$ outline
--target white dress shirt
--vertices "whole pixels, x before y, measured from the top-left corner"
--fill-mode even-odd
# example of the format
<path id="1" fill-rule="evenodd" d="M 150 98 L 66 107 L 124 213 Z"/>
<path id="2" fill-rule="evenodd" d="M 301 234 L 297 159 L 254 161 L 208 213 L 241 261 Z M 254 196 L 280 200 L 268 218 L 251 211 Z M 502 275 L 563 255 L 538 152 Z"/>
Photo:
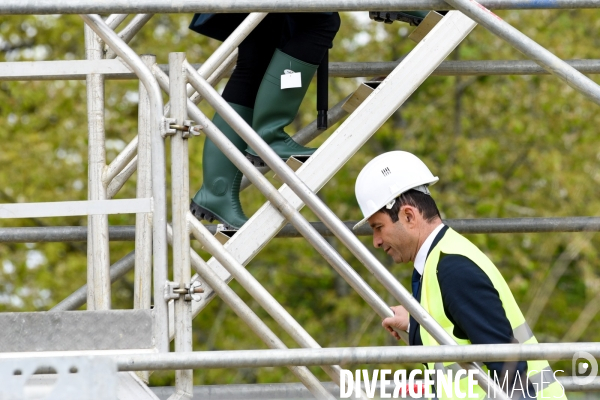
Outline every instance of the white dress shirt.
<path id="1" fill-rule="evenodd" d="M 414 267 L 417 272 L 422 276 L 424 271 L 426 259 L 432 244 L 435 238 L 444 226 L 441 222 L 429 235 L 423 243 L 418 251 L 414 261 Z M 408 333 L 410 329 L 410 321 L 407 328 Z"/>
<path id="2" fill-rule="evenodd" d="M 432 244 L 435 238 L 440 231 L 444 227 L 444 223 L 440 223 L 430 234 L 423 243 L 418 251 L 414 261 L 414 267 L 420 275 L 423 275 L 426 259 Z"/>

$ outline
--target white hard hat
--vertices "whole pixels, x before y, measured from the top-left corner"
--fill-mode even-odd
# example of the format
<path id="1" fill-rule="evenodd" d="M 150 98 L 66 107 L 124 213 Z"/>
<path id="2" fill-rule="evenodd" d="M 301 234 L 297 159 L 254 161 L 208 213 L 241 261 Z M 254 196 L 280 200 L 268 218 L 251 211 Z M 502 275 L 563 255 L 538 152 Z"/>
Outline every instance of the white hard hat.
<path id="1" fill-rule="evenodd" d="M 413 189 L 429 194 L 427 187 L 437 182 L 439 178 L 433 175 L 425 164 L 417 156 L 405 151 L 393 151 L 379 155 L 372 160 L 362 169 L 357 178 L 355 186 L 355 194 L 364 218 L 355 225 L 353 229 L 360 227 L 373 215 L 397 197 L 408 190 Z"/>

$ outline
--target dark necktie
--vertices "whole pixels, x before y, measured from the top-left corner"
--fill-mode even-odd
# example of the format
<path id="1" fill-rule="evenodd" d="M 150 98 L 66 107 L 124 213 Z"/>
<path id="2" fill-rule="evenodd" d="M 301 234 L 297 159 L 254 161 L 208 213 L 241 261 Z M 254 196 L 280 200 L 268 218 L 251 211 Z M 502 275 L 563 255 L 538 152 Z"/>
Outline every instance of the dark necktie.
<path id="1" fill-rule="evenodd" d="M 420 290 L 421 276 L 415 268 L 412 276 L 412 289 L 413 297 L 418 301 L 420 301 Z M 419 330 L 418 326 L 419 326 L 417 322 L 411 314 L 410 316 L 409 344 L 413 345 L 417 342 L 416 338 Z"/>
<path id="2" fill-rule="evenodd" d="M 412 281 L 412 289 L 413 297 L 419 301 L 420 301 L 420 295 L 419 291 L 420 291 L 421 276 L 416 269 L 413 270 Z"/>

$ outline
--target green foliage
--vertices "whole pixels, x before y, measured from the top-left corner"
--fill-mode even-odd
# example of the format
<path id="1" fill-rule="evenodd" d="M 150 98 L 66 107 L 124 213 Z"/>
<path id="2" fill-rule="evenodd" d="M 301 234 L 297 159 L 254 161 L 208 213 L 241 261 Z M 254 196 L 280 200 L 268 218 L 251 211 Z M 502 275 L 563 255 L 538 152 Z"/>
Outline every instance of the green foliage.
<path id="1" fill-rule="evenodd" d="M 320 196 L 343 221 L 362 218 L 353 195 L 355 177 L 366 162 L 379 153 L 395 149 L 408 150 L 420 156 L 441 179 L 432 190 L 445 218 L 480 218 L 592 216 L 600 212 L 598 153 L 594 135 L 600 120 L 594 104 L 553 76 L 430 77 L 320 192 Z M 86 199 L 87 131 L 85 81 L 0 82 L 0 139 L 4 145 L 0 157 L 0 203 Z M 303 239 L 277 239 L 268 244 L 249 265 L 249 269 L 323 347 L 393 345 L 374 312 Z M 575 251 L 533 330 L 541 341 L 561 341 L 585 308 L 596 300 L 599 287 L 596 234 L 553 233 L 474 235 L 469 237 L 497 263 L 525 314 L 559 256 L 575 246 Z M 47 310 L 86 282 L 86 250 L 85 243 L 55 244 L 0 244 L 0 311 Z M 83 22 L 76 16 L 25 16 L 0 19 L 0 57 L 5 61 L 84 59 Z M 514 11 L 499 15 L 563 59 L 594 58 L 600 21 L 595 10 L 541 11 Z M 403 24 L 382 25 L 365 20 L 365 13 L 343 13 L 343 23 L 330 54 L 330 61 L 393 61 L 410 52 L 415 45 L 406 38 L 410 30 Z M 191 63 L 204 62 L 219 44 L 186 29 L 192 15 L 156 15 L 131 43 L 137 54 L 155 53 L 159 63 L 166 63 L 170 51 L 185 51 Z M 208 350 L 267 348 L 226 305 L 216 298 L 194 321 L 194 350 Z M 107 157 L 110 162 L 137 131 L 137 81 L 106 81 L 106 121 Z M 450 57 L 456 60 L 523 59 L 511 46 L 478 26 Z M 294 381 L 287 368 L 195 371 L 195 383 L 204 384 Z M 201 187 L 202 138 L 190 142 L 190 191 Z M 290 348 L 297 346 L 235 281 L 231 286 Z M 390 305 L 396 303 L 340 243 L 331 239 L 332 245 Z M 114 308 L 132 307 L 133 277 L 131 273 L 112 287 Z M 0 226 L 87 225 L 86 218 L 1 221 Z M 330 79 L 330 106 L 337 103 L 358 86 L 360 79 Z M 290 133 L 314 119 L 316 98 L 312 86 Z M 253 187 L 241 193 L 245 210 L 250 214 L 263 205 L 264 197 Z M 600 321 L 594 317 L 572 340 L 599 341 Z M 412 266 L 395 265 L 378 251 L 374 254 L 407 286 Z M 133 249 L 133 243 L 110 242 L 112 263 Z M 153 374 L 151 384 L 173 384 L 174 373 Z M 130 180 L 117 196 L 123 198 L 135 197 L 135 179 Z M 133 216 L 114 216 L 110 220 L 113 225 L 133 224 Z M 201 110 L 211 115 L 210 107 L 202 103 Z M 569 371 L 571 366 L 560 362 L 557 366 Z M 325 142 L 328 132 L 312 144 Z M 315 219 L 308 209 L 302 211 L 309 219 Z M 370 237 L 363 241 L 371 249 Z M 313 370 L 326 380 L 321 370 Z"/>

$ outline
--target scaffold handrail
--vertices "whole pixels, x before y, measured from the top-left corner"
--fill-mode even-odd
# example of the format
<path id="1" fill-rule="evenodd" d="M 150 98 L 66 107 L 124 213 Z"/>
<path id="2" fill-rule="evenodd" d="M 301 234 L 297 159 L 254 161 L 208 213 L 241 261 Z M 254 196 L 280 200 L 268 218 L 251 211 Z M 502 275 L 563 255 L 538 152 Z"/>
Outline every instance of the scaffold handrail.
<path id="1" fill-rule="evenodd" d="M 292 365 L 315 366 L 326 364 L 354 365 L 359 364 L 392 364 L 402 362 L 408 363 L 490 361 L 548 360 L 550 361 L 571 360 L 575 352 L 586 352 L 595 358 L 600 358 L 600 342 L 576 342 L 572 343 L 507 344 L 449 346 L 385 346 L 324 348 L 320 349 L 250 350 L 197 351 L 185 354 L 179 353 L 167 353 L 124 351 L 71 351 L 47 352 L 0 353 L 0 359 L 20 357 L 67 357 L 96 354 L 114 358 L 120 371 L 194 369 L 284 367 Z"/>
<path id="2" fill-rule="evenodd" d="M 184 355 L 175 353 L 161 354 L 128 355 L 115 357 L 119 370 L 125 371 L 191 368 L 196 369 L 203 368 L 264 367 L 298 365 L 312 366 L 327 364 L 341 364 L 345 365 L 362 364 L 418 363 L 441 362 L 467 362 L 474 361 L 489 362 L 496 361 L 501 362 L 527 360 L 571 360 L 575 352 L 586 352 L 596 358 L 600 358 L 600 343 L 579 343 L 508 344 L 445 346 L 397 346 L 342 348 L 270 350 L 237 350 L 188 353 Z"/>
<path id="3" fill-rule="evenodd" d="M 153 203 L 151 198 L 136 199 L 100 200 L 88 200 L 56 202 L 0 204 L 0 219 L 56 217 L 93 215 L 112 214 L 143 213 L 149 213 L 153 212 Z"/>
<path id="4" fill-rule="evenodd" d="M 92 0 L 71 0 L 67 2 L 57 2 L 50 0 L 38 0 L 34 2 L 24 2 L 20 0 L 3 0 L 0 6 L 0 15 L 35 14 L 108 14 L 112 13 L 135 14 L 142 12 L 147 13 L 189 13 L 193 12 L 230 13 L 257 12 L 324 12 L 333 10 L 340 11 L 388 11 L 392 9 L 396 11 L 409 10 L 453 10 L 452 6 L 442 0 L 395 0 L 391 1 L 377 0 L 362 0 L 358 1 L 338 0 L 327 0 L 321 1 L 299 0 L 292 2 L 282 2 L 278 0 L 228 0 L 215 2 L 214 0 L 180 0 L 176 2 L 167 2 L 159 0 L 110 0 L 99 2 Z M 480 3 L 489 9 L 500 10 L 523 9 L 563 9 L 600 8 L 600 0 L 555 0 L 539 1 L 517 0 L 484 0 Z"/>
<path id="5" fill-rule="evenodd" d="M 464 234 L 537 233 L 560 232 L 600 232 L 600 217 L 567 217 L 541 218 L 490 218 L 468 219 L 445 219 L 443 222 L 458 232 Z M 57 226 L 55 227 L 10 227 L 0 228 L 0 243 L 33 243 L 56 242 L 87 242 L 87 227 L 75 226 Z M 109 241 L 133 241 L 135 237 L 135 226 L 131 225 L 109 226 Z M 274 237 L 279 238 L 296 238 L 302 236 L 292 224 L 287 224 Z M 322 222 L 311 222 L 311 224 L 320 235 L 327 237 L 334 235 Z M 367 224 L 353 232 L 358 236 L 372 236 L 372 230 Z M 212 224 L 204 226 L 214 235 L 219 229 L 219 225 Z M 351 229 L 358 221 L 345 221 L 344 224 Z"/>
<path id="6" fill-rule="evenodd" d="M 0 81 L 60 80 L 84 80 L 89 73 L 103 74 L 107 80 L 120 80 L 137 79 L 134 73 L 119 59 L 101 60 L 92 62 L 87 60 L 26 61 L 0 63 Z M 549 75 L 551 74 L 533 61 L 527 60 L 461 60 L 457 61 L 444 61 L 432 72 L 432 76 L 484 76 L 507 75 Z M 397 61 L 383 62 L 329 62 L 329 77 L 334 78 L 338 77 L 345 78 L 384 76 L 390 73 L 402 60 Z M 563 61 L 580 72 L 586 74 L 600 74 L 600 59 L 574 59 Z M 158 67 L 166 73 L 169 65 L 158 63 Z M 198 71 L 205 64 L 197 63 L 190 63 Z M 228 77 L 229 73 L 223 76 Z"/>

